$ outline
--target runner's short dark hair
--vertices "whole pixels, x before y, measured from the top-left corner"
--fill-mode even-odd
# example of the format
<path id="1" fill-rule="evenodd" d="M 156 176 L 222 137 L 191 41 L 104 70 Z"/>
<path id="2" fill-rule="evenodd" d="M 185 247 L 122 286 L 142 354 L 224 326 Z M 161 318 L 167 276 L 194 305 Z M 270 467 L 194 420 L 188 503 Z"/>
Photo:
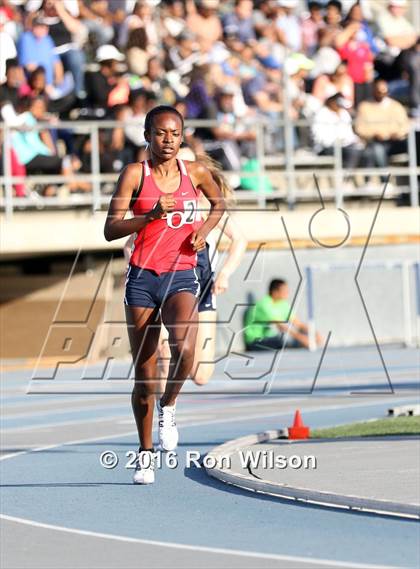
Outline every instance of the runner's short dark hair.
<path id="1" fill-rule="evenodd" d="M 269 289 L 269 294 L 271 294 L 276 290 L 287 283 L 287 281 L 283 279 L 274 279 L 270 282 Z"/>
<path id="2" fill-rule="evenodd" d="M 182 125 L 182 130 L 184 127 L 184 119 L 180 112 L 175 108 L 171 106 L 167 105 L 159 105 L 150 110 L 147 114 L 145 119 L 144 128 L 146 132 L 150 132 L 153 125 L 153 121 L 156 116 L 162 114 L 167 113 L 171 113 L 177 116 L 180 120 Z"/>

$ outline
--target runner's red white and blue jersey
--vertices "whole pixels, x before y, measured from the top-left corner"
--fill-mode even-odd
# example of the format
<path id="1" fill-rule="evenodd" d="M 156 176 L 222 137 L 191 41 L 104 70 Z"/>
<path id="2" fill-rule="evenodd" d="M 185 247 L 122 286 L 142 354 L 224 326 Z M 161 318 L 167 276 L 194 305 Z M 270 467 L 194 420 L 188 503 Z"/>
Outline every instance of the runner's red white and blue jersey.
<path id="1" fill-rule="evenodd" d="M 154 180 L 150 161 L 144 161 L 142 165 L 142 178 L 132 209 L 134 215 L 142 215 L 150 211 L 162 195 L 173 195 L 176 201 L 174 209 L 163 218 L 154 220 L 149 223 L 136 234 L 129 263 L 134 266 L 155 271 L 159 275 L 163 273 L 191 269 L 197 265 L 197 255 L 190 242 L 191 234 L 202 224 L 198 201 L 201 193 L 194 186 L 183 161 L 177 159 L 180 176 L 180 183 L 178 189 L 172 193 L 162 192 Z"/>

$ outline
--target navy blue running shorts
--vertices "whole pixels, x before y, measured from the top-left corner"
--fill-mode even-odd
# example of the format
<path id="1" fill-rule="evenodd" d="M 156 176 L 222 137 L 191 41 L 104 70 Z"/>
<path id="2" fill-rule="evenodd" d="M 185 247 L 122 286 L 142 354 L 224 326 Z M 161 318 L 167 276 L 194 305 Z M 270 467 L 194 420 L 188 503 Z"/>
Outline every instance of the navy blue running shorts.
<path id="1" fill-rule="evenodd" d="M 160 308 L 164 301 L 176 293 L 186 291 L 198 297 L 200 293 L 200 285 L 196 269 L 183 270 L 163 273 L 159 275 L 151 270 L 139 268 L 133 265 L 129 265 L 126 278 L 124 304 L 130 306 L 156 308 Z"/>
<path id="2" fill-rule="evenodd" d="M 215 311 L 216 307 L 215 296 L 212 292 L 212 287 L 214 283 L 214 273 L 212 269 L 209 254 L 209 247 L 206 243 L 206 248 L 198 252 L 197 257 L 197 272 L 201 289 L 198 307 L 198 312 L 211 311 Z"/>

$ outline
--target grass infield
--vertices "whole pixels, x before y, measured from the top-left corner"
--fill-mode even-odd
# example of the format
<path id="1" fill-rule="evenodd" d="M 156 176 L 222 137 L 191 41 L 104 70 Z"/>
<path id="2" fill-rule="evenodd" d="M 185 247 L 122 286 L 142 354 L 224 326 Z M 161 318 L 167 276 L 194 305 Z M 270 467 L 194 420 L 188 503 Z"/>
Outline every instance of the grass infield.
<path id="1" fill-rule="evenodd" d="M 329 428 L 312 430 L 311 434 L 311 438 L 330 438 L 370 436 L 407 435 L 420 435 L 420 416 L 400 416 L 364 422 L 355 423 Z"/>

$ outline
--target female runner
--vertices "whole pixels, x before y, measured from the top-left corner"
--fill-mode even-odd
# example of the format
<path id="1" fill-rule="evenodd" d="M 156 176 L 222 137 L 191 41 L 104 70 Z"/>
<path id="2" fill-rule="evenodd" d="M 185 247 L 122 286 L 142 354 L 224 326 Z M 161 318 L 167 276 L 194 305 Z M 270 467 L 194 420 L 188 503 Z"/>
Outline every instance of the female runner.
<path id="1" fill-rule="evenodd" d="M 155 453 L 152 440 L 153 409 L 157 378 L 156 362 L 161 323 L 168 328 L 171 354 L 167 384 L 162 397 L 156 401 L 159 417 L 159 442 L 163 450 L 174 450 L 178 442 L 178 434 L 175 422 L 176 399 L 193 365 L 198 322 L 197 301 L 200 291 L 196 271 L 197 251 L 204 249 L 208 233 L 217 225 L 225 210 L 223 196 L 207 168 L 197 162 L 186 163 L 176 158 L 182 141 L 183 117 L 176 109 L 166 106 L 157 106 L 148 113 L 145 120 L 145 138 L 149 145 L 150 160 L 128 165 L 121 174 L 110 204 L 104 230 L 105 238 L 109 241 L 136 233 L 133 252 L 127 272 L 125 298 L 126 319 L 135 372 L 135 383 L 132 395 L 132 405 L 140 441 L 139 455 L 134 476 L 134 483 L 154 483 Z M 202 225 L 197 221 L 198 203 L 200 189 L 210 203 L 210 213 Z M 130 219 L 124 219 L 131 203 L 134 216 Z"/>
<path id="2" fill-rule="evenodd" d="M 240 264 L 247 247 L 247 241 L 239 228 L 227 211 L 214 230 L 207 237 L 206 248 L 198 252 L 197 271 L 200 284 L 200 295 L 198 304 L 199 324 L 194 355 L 194 361 L 190 374 L 191 379 L 199 386 L 207 384 L 213 374 L 214 368 L 216 341 L 216 297 L 228 289 L 230 277 Z M 206 154 L 200 154 L 196 156 L 190 152 L 191 158 L 195 159 L 207 168 L 224 196 L 227 207 L 234 205 L 234 195 L 218 164 Z M 159 345 L 158 368 L 160 379 L 157 395 L 164 393 L 170 358 L 171 356 L 168 341 L 168 332 L 162 325 Z M 217 262 L 217 229 L 224 233 L 230 241 L 226 257 L 216 276 L 215 269 Z M 130 259 L 134 241 L 131 236 L 124 246 L 124 253 L 127 263 Z M 202 209 L 208 210 L 208 202 L 202 204 Z M 182 148 L 177 156 L 182 156 L 186 154 Z"/>

